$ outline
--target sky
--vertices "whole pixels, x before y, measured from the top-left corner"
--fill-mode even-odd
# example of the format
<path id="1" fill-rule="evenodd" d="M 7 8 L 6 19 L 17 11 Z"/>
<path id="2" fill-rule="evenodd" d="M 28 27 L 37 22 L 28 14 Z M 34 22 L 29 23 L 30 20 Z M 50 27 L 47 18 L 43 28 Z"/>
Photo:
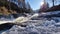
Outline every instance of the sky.
<path id="1" fill-rule="evenodd" d="M 27 3 L 28 1 L 30 5 L 33 10 L 35 10 L 40 8 L 40 2 L 41 4 L 42 0 L 26 0 Z"/>
<path id="2" fill-rule="evenodd" d="M 36 10 L 40 8 L 41 6 L 41 2 L 44 0 L 26 0 L 27 3 L 28 1 L 30 5 L 33 10 Z M 47 3 L 48 1 L 50 8 L 52 6 L 52 2 L 48 0 Z"/>

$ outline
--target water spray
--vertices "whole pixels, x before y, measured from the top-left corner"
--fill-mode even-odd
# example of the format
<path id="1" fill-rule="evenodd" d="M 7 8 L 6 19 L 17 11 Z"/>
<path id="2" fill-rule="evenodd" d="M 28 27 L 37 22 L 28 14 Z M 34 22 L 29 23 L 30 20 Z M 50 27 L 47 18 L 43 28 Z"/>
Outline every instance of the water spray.
<path id="1" fill-rule="evenodd" d="M 19 17 L 16 19 L 15 19 L 13 23 L 18 23 L 16 24 L 20 23 L 23 23 L 30 20 L 31 18 L 39 16 L 37 15 L 39 14 L 35 14 L 29 17 Z"/>
<path id="2" fill-rule="evenodd" d="M 12 21 L 0 21 L 0 24 L 10 23 L 19 24 L 29 21 L 31 18 L 39 16 L 37 15 L 39 14 L 35 14 L 29 17 L 22 17 L 24 16 L 20 17 L 19 17 Z"/>
<path id="3" fill-rule="evenodd" d="M 17 17 L 19 18 L 12 20 L 14 21 L 0 21 L 0 31 L 4 31 L 8 30 L 14 25 L 18 25 L 22 27 L 26 27 L 25 23 L 24 25 L 23 23 L 30 20 L 31 18 L 39 16 L 37 15 L 39 14 L 35 14 L 29 17 Z"/>

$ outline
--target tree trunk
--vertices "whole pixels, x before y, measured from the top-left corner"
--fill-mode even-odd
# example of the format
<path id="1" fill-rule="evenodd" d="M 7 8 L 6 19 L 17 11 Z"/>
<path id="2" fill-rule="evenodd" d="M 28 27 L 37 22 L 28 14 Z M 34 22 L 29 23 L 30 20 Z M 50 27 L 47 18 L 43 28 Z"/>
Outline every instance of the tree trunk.
<path id="1" fill-rule="evenodd" d="M 54 2 L 56 1 L 52 0 L 53 4 L 54 7 Z"/>
<path id="2" fill-rule="evenodd" d="M 10 1 L 10 0 L 9 1 L 9 10 L 11 10 Z"/>

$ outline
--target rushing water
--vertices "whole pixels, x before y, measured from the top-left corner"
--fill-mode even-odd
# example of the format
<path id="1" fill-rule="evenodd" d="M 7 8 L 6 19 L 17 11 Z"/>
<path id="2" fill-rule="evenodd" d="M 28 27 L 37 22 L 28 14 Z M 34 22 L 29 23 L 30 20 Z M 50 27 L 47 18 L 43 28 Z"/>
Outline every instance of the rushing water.
<path id="1" fill-rule="evenodd" d="M 40 20 L 30 20 L 25 23 L 22 23 L 28 25 L 26 27 L 22 27 L 17 25 L 15 25 L 10 29 L 1 33 L 2 34 L 60 34 L 60 18 L 58 17 L 54 17 L 47 19 L 49 18 L 45 18 L 39 17 L 41 18 L 37 18 Z"/>
<path id="2" fill-rule="evenodd" d="M 60 22 L 57 23 L 55 20 L 49 20 L 51 21 L 44 19 L 46 20 L 31 20 L 26 23 L 27 26 L 25 27 L 23 27 L 15 25 L 10 29 L 6 31 L 1 33 L 2 34 L 60 34 L 60 23 L 59 25 Z M 58 26 L 58 27 L 57 28 L 57 26 Z"/>

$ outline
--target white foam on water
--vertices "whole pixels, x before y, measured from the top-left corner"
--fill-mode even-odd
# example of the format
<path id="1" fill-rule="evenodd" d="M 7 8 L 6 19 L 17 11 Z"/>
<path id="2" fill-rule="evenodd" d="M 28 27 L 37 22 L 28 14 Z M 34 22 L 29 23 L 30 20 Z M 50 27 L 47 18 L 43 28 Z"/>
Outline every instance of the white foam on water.
<path id="1" fill-rule="evenodd" d="M 60 25 L 60 22 L 57 23 L 53 20 L 48 21 L 50 20 L 37 20 L 33 21 L 35 20 L 32 20 L 28 21 L 27 25 L 26 23 L 27 27 L 23 27 L 15 25 L 9 30 L 1 33 L 2 34 L 7 34 L 5 33 L 14 34 L 60 34 L 60 27 L 56 27 L 55 24 Z M 32 23 L 35 22 L 36 21 L 36 23 Z M 31 21 L 31 22 L 30 23 L 30 21 Z"/>

